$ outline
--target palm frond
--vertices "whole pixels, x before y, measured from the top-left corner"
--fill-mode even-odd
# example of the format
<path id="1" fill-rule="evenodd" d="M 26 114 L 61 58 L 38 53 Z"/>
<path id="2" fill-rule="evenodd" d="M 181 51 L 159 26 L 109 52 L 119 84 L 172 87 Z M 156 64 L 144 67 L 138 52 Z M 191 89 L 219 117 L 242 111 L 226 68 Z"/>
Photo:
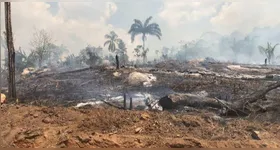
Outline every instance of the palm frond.
<path id="1" fill-rule="evenodd" d="M 110 42 L 112 41 L 108 40 L 104 43 L 104 47 L 109 44 L 110 44 Z"/>
<path id="2" fill-rule="evenodd" d="M 146 32 L 149 33 L 152 35 L 156 34 L 160 36 L 162 36 L 161 31 L 157 29 L 150 29 Z"/>
<path id="3" fill-rule="evenodd" d="M 152 24 L 150 24 L 147 28 L 147 33 L 151 35 L 155 35 L 156 36 L 160 39 L 161 35 L 162 37 L 161 29 L 160 29 L 158 24 L 154 23 Z"/>
<path id="4" fill-rule="evenodd" d="M 128 30 L 129 35 L 131 32 L 137 32 L 135 31 L 139 32 L 141 28 L 142 30 L 142 27 L 138 24 L 134 24 L 136 23 L 132 24 L 129 31 Z"/>
<path id="5" fill-rule="evenodd" d="M 110 32 L 112 38 L 110 39 L 117 39 L 118 37 L 118 35 L 113 31 Z"/>
<path id="6" fill-rule="evenodd" d="M 131 42 L 133 43 L 135 39 L 135 35 L 136 36 L 143 33 L 140 32 L 133 32 L 129 33 L 131 34 Z"/>
<path id="7" fill-rule="evenodd" d="M 160 31 L 159 25 L 156 23 L 152 23 L 148 25 L 147 28 L 159 28 Z"/>
<path id="8" fill-rule="evenodd" d="M 147 27 L 147 26 L 152 18 L 152 16 L 148 17 L 150 18 L 147 18 L 144 24 L 144 28 Z"/>
<path id="9" fill-rule="evenodd" d="M 267 49 L 271 49 L 271 45 L 268 41 L 267 44 Z"/>
<path id="10" fill-rule="evenodd" d="M 275 48 L 277 48 L 275 47 L 279 45 L 278 42 L 277 45 L 276 43 L 272 49 L 273 52 Z"/>
<path id="11" fill-rule="evenodd" d="M 104 36 L 106 39 L 111 39 L 112 38 L 111 35 L 107 34 Z"/>
<path id="12" fill-rule="evenodd" d="M 143 28 L 143 24 L 140 20 L 136 19 L 134 19 L 135 24 L 137 24 L 142 28 Z"/>
<path id="13" fill-rule="evenodd" d="M 152 35 L 158 37 L 159 40 L 161 40 L 161 36 L 162 36 L 161 32 L 157 30 L 152 29 L 148 31 L 147 34 Z"/>
<path id="14" fill-rule="evenodd" d="M 267 51 L 264 47 L 260 46 L 258 46 L 259 50 L 261 54 L 266 54 L 267 52 Z"/>

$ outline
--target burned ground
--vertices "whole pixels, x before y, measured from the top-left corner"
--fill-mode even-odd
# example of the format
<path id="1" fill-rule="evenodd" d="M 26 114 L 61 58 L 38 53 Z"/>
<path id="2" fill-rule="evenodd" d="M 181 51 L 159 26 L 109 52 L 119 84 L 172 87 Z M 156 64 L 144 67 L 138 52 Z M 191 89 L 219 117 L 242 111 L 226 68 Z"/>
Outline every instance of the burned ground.
<path id="1" fill-rule="evenodd" d="M 120 110 L 107 105 L 93 106 L 81 108 L 73 108 L 77 103 L 105 99 L 107 94 L 112 97 L 121 95 L 124 90 L 147 92 L 160 98 L 172 93 L 207 93 L 205 97 L 221 99 L 230 102 L 238 101 L 273 83 L 277 83 L 277 79 L 265 77 L 272 74 L 279 74 L 279 69 L 270 67 L 241 65 L 230 68 L 228 63 L 217 63 L 183 62 L 179 64 L 174 62 L 158 64 L 151 68 L 122 68 L 118 71 L 122 75 L 118 77 L 113 75 L 115 69 L 91 68 L 67 73 L 54 73 L 46 72 L 37 76 L 22 78 L 16 83 L 20 105 L 16 106 L 10 101 L 1 110 L 1 134 L 4 138 L 0 141 L 1 147 L 99 147 L 103 148 L 110 147 L 208 147 L 233 147 L 237 148 L 242 147 L 250 148 L 265 147 L 280 147 L 279 136 L 279 105 L 278 98 L 280 93 L 277 88 L 266 94 L 264 98 L 258 99 L 257 105 L 273 104 L 273 107 L 263 111 L 257 111 L 245 117 L 219 117 L 216 110 L 191 108 L 187 106 L 173 110 L 163 111 L 152 111 Z M 132 87 L 126 84 L 127 75 L 134 71 L 153 74 L 158 80 L 150 87 Z"/>

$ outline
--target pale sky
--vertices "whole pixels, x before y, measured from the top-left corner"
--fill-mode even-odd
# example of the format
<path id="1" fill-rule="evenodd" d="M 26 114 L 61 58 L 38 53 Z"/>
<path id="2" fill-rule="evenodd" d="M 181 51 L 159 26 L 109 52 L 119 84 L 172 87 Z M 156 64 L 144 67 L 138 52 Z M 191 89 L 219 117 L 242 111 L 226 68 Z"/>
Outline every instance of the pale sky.
<path id="1" fill-rule="evenodd" d="M 280 11 L 279 7 L 280 5 L 280 0 L 236 0 L 234 1 L 222 0 L 131 0 L 96 0 L 81 2 L 75 2 L 12 2 L 12 20 L 13 30 L 15 37 L 15 47 L 21 46 L 25 51 L 30 49 L 29 41 L 32 37 L 33 28 L 45 29 L 51 33 L 56 44 L 64 44 L 72 53 L 76 54 L 88 44 L 95 46 L 102 46 L 105 41 L 104 35 L 113 30 L 124 40 L 127 45 L 129 55 L 132 56 L 133 49 L 136 45 L 141 44 L 141 36 L 139 36 L 133 45 L 130 41 L 130 36 L 127 32 L 134 19 L 139 19 L 143 21 L 150 16 L 154 17 L 151 22 L 155 22 L 159 24 L 162 30 L 162 40 L 159 40 L 155 37 L 148 37 L 147 42 L 147 46 L 150 50 L 148 55 L 155 56 L 154 51 L 165 46 L 169 47 L 178 45 L 181 40 L 187 41 L 197 39 L 205 32 L 215 32 L 222 35 L 228 35 L 235 31 L 245 34 L 252 32 L 256 28 L 264 28 L 262 27 L 274 28 L 279 27 L 280 21 L 279 17 Z M 4 21 L 3 4 L 2 2 L 1 23 L 1 28 L 4 29 Z"/>

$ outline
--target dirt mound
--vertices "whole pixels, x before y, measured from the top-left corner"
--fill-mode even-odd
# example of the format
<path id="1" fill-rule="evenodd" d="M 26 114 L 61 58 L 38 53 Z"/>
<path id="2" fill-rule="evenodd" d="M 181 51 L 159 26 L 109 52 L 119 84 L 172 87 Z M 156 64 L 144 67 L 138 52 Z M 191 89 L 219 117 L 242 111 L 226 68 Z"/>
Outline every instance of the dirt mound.
<path id="1" fill-rule="evenodd" d="M 7 105 L 1 109 L 0 128 L 1 137 L 0 142 L 1 147 L 36 148 L 79 147 L 102 148 L 141 148 L 170 147 L 174 148 L 189 147 L 220 148 L 224 147 L 237 148 L 261 148 L 259 147 L 280 148 L 280 143 L 279 124 L 251 122 L 246 120 L 238 119 L 233 119 L 223 123 L 215 120 L 215 115 L 210 113 L 196 114 L 174 114 L 167 112 L 126 111 L 122 110 L 112 109 L 93 108 L 89 109 L 59 108 L 54 108 L 27 106 L 20 106 L 18 107 Z M 254 130 L 261 139 L 257 140 L 251 135 Z"/>

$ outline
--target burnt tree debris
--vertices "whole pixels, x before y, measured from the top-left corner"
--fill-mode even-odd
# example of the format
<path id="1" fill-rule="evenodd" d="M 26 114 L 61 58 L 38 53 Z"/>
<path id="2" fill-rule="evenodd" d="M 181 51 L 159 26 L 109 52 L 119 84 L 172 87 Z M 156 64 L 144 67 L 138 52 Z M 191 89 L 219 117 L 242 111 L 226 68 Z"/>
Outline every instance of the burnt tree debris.
<path id="1" fill-rule="evenodd" d="M 278 73 L 280 69 L 263 66 L 258 67 L 242 65 L 231 65 L 224 63 L 210 63 L 204 62 L 202 63 L 212 70 L 198 69 L 204 65 L 198 67 L 189 65 L 189 68 L 183 71 L 177 68 L 183 65 L 188 66 L 188 63 L 194 63 L 190 61 L 186 64 L 177 62 L 171 62 L 172 66 L 159 66 L 156 68 L 136 68 L 129 66 L 126 68 L 121 68 L 116 72 L 114 66 L 98 67 L 98 66 L 74 70 L 57 72 L 45 67 L 43 70 L 31 70 L 32 74 L 28 73 L 22 76 L 16 83 L 19 88 L 19 98 L 20 102 L 37 102 L 41 99 L 49 100 L 44 103 L 52 103 L 55 105 L 59 104 L 68 106 L 75 105 L 80 102 L 85 102 L 86 99 L 93 99 L 101 101 L 106 105 L 120 109 L 160 110 L 197 111 L 207 110 L 216 112 L 220 115 L 243 116 L 247 116 L 253 113 L 261 113 L 269 111 L 277 111 L 278 104 L 276 100 L 278 92 L 277 88 L 280 86 Z M 133 98 L 133 105 L 132 103 L 131 96 L 127 97 L 123 92 L 140 92 L 150 94 L 150 102 L 147 103 L 143 98 Z M 120 101 L 107 99 L 106 94 L 112 95 L 110 97 L 121 97 Z M 161 90 L 160 86 L 172 90 L 172 92 Z M 262 72 L 266 72 L 265 76 Z M 164 62 L 162 64 L 169 64 Z M 219 68 L 225 68 L 224 70 Z"/>

